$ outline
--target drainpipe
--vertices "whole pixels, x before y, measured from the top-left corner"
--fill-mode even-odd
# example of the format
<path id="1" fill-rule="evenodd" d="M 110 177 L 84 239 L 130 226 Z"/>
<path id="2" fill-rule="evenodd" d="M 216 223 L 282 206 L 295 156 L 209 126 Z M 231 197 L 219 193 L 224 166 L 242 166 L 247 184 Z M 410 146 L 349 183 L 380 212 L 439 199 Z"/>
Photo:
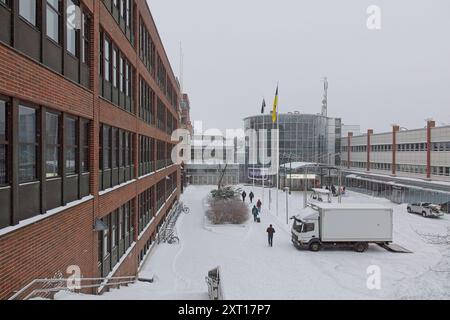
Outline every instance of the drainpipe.
<path id="1" fill-rule="evenodd" d="M 396 176 L 396 172 L 397 158 L 397 133 L 399 132 L 400 128 L 398 125 L 394 125 L 393 127 L 392 134 L 392 175 L 395 176 Z"/>
<path id="2" fill-rule="evenodd" d="M 426 171 L 427 179 L 431 179 L 431 153 L 432 149 L 431 142 L 431 132 L 433 127 L 434 129 L 435 125 L 435 121 L 430 120 L 428 121 L 427 122 L 427 165 L 426 163 L 427 169 Z"/>

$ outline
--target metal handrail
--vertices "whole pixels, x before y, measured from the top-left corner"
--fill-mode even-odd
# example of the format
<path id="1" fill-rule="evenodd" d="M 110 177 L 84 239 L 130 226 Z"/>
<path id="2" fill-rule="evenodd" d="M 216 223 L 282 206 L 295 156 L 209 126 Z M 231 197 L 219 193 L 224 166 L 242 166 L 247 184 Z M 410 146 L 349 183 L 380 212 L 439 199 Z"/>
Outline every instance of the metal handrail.
<path id="1" fill-rule="evenodd" d="M 67 279 L 63 278 L 59 279 L 35 279 L 12 296 L 7 300 L 14 300 L 31 288 L 33 285 L 40 284 L 48 284 L 72 281 L 99 281 L 99 284 L 91 285 L 81 286 L 75 290 L 79 290 L 93 288 L 115 286 L 134 283 L 137 279 L 136 276 L 125 276 L 123 277 L 118 277 L 96 278 L 73 278 Z M 66 287 L 55 287 L 57 288 L 43 289 L 37 289 L 33 290 L 30 294 L 26 296 L 24 300 L 28 300 L 34 293 L 38 293 L 42 291 L 42 293 L 48 292 L 52 292 L 64 290 L 71 290 Z M 120 282 L 114 283 L 107 283 L 114 280 L 126 280 Z"/>
<path id="2" fill-rule="evenodd" d="M 24 300 L 27 300 L 39 293 L 50 293 L 62 291 L 74 291 L 65 287 L 55 287 L 57 288 L 45 289 L 37 289 L 32 291 L 29 295 L 24 298 Z M 97 288 L 101 286 L 108 287 L 112 286 L 116 286 L 127 285 L 135 282 L 135 280 L 133 281 L 129 281 L 114 283 L 100 284 L 96 285 L 92 285 L 80 286 L 81 287 L 74 289 L 76 290 L 80 290 L 93 288 Z"/>

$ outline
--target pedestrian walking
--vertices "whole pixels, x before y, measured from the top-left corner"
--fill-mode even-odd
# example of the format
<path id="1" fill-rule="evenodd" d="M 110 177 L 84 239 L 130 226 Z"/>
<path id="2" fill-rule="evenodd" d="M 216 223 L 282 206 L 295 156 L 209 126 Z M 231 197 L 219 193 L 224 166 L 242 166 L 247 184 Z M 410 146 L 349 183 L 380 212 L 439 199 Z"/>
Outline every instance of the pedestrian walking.
<path id="1" fill-rule="evenodd" d="M 253 203 L 254 195 L 255 194 L 251 191 L 249 195 L 250 202 Z"/>
<path id="2" fill-rule="evenodd" d="M 262 207 L 262 203 L 260 199 L 258 200 L 256 205 L 259 212 L 261 212 Z"/>
<path id="3" fill-rule="evenodd" d="M 241 195 L 243 200 L 244 203 L 247 195 L 245 191 L 243 191 Z"/>
<path id="4" fill-rule="evenodd" d="M 252 213 L 254 217 L 254 222 L 257 222 L 258 212 L 259 214 L 257 207 L 255 206 L 253 206 Z"/>
<path id="5" fill-rule="evenodd" d="M 271 224 L 267 229 L 266 231 L 268 234 L 268 243 L 270 247 L 273 247 L 273 238 L 275 231 L 275 230 Z"/>

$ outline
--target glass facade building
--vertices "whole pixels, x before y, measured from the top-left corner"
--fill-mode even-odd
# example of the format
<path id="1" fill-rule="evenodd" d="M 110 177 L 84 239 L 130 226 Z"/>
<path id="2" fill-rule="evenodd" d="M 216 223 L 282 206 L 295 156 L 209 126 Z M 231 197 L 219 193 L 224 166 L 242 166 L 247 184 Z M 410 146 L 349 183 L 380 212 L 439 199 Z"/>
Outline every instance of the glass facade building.
<path id="1" fill-rule="evenodd" d="M 341 119 L 337 118 L 331 118 L 320 115 L 305 114 L 297 113 L 279 114 L 279 130 L 280 164 L 296 161 L 322 163 L 336 165 L 340 164 Z M 259 115 L 244 118 L 244 126 L 246 131 L 252 129 L 258 131 L 258 151 L 265 145 L 266 151 L 259 154 L 271 155 L 271 145 L 270 140 L 272 128 L 276 128 L 276 124 L 272 124 L 272 120 L 271 115 Z M 268 144 L 263 142 L 264 136 L 260 132 L 264 127 L 267 131 Z M 247 147 L 246 158 L 246 164 L 248 164 L 249 158 L 249 151 Z"/>

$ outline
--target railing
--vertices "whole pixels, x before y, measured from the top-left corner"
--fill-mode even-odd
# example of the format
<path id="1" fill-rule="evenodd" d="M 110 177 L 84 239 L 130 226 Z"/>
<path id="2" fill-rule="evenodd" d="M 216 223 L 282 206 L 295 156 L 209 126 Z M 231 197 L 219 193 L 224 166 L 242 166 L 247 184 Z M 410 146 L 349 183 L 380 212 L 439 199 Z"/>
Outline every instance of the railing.
<path id="1" fill-rule="evenodd" d="M 134 276 L 130 276 L 126 277 L 97 278 L 63 279 L 36 279 L 13 295 L 9 300 L 27 300 L 39 298 L 44 299 L 54 299 L 56 294 L 63 291 L 74 293 L 79 293 L 92 294 L 92 292 L 98 293 L 100 291 L 104 288 L 108 289 L 113 287 L 120 288 L 120 287 L 135 283 L 138 279 Z"/>

